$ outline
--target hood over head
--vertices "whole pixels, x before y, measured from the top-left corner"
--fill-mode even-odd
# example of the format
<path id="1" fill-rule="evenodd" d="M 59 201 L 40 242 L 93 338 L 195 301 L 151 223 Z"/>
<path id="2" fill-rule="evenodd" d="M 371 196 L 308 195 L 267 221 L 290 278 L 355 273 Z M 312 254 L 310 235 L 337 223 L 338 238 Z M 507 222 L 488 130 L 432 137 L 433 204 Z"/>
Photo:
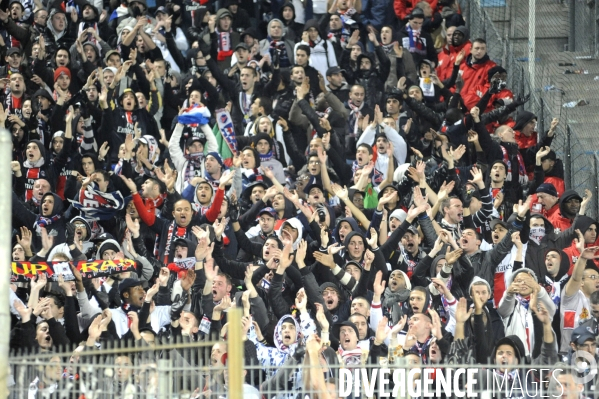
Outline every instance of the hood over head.
<path id="1" fill-rule="evenodd" d="M 334 233 L 334 236 L 337 242 L 341 244 L 341 240 L 339 236 L 339 228 L 341 223 L 344 222 L 348 222 L 352 229 L 352 231 L 358 232 L 362 232 L 356 220 L 352 217 L 345 217 L 347 218 L 342 218 L 338 220 Z"/>
<path id="2" fill-rule="evenodd" d="M 487 287 L 488 290 L 491 295 L 493 294 L 493 291 L 492 291 L 489 283 L 484 279 L 480 277 L 476 276 L 474 276 L 474 277 L 468 288 L 468 292 L 471 296 L 473 285 L 477 283 L 484 283 Z"/>
<path id="3" fill-rule="evenodd" d="M 466 43 L 469 39 L 470 41 L 470 34 L 469 29 L 465 26 L 460 26 L 456 27 L 455 31 L 460 32 L 464 35 L 464 43 Z"/>
<path id="4" fill-rule="evenodd" d="M 113 239 L 108 239 L 103 242 L 102 243 L 99 247 L 96 254 L 96 259 L 100 260 L 101 258 L 102 260 L 102 253 L 107 250 L 110 249 L 114 250 L 116 252 L 122 252 L 122 248 L 121 247 L 117 241 Z"/>
<path id="5" fill-rule="evenodd" d="M 577 220 L 577 225 L 578 229 L 584 234 L 594 223 L 598 228 L 599 226 L 599 225 L 596 220 L 593 219 L 585 215 L 578 215 Z"/>
<path id="6" fill-rule="evenodd" d="M 522 273 L 527 273 L 531 275 L 537 283 L 538 281 L 538 279 L 536 273 L 532 270 L 528 268 L 521 268 L 512 273 L 511 277 L 510 275 L 509 283 L 505 285 L 508 286 L 512 284 L 517 274 Z"/>
<path id="7" fill-rule="evenodd" d="M 290 21 L 294 21 L 296 16 L 296 11 L 294 6 L 291 1 L 287 1 L 280 9 L 280 16 L 279 16 L 281 20 L 284 20 L 283 15 L 283 10 L 286 8 L 290 8 L 293 12 L 293 17 Z"/>
<path id="8" fill-rule="evenodd" d="M 531 112 L 527 111 L 521 111 L 517 114 L 516 119 L 516 123 L 513 128 L 513 130 L 518 131 L 519 131 L 527 124 L 533 119 L 538 119 L 536 115 Z"/>
<path id="9" fill-rule="evenodd" d="M 333 289 L 337 291 L 339 298 L 339 302 L 338 300 L 339 305 L 347 300 L 347 298 L 343 290 L 339 288 L 339 286 L 331 282 L 325 282 L 319 286 L 319 290 L 321 294 L 325 289 L 329 288 Z"/>
<path id="10" fill-rule="evenodd" d="M 281 226 L 281 228 L 277 231 L 277 235 L 282 241 L 282 236 L 281 234 L 284 226 L 287 225 L 298 231 L 298 236 L 292 245 L 294 251 L 296 250 L 299 244 L 303 237 L 303 227 L 302 223 L 299 219 L 295 218 L 290 218 L 285 221 Z"/>
<path id="11" fill-rule="evenodd" d="M 299 324 L 295 318 L 291 315 L 283 315 L 279 320 L 274 330 L 273 339 L 276 347 L 280 351 L 287 353 L 293 353 L 295 348 L 298 344 L 301 336 L 301 330 Z M 292 322 L 295 324 L 296 332 L 296 339 L 294 344 L 289 347 L 283 344 L 282 325 L 285 322 Z"/>
<path id="12" fill-rule="evenodd" d="M 84 223 L 84 224 L 86 228 L 86 238 L 84 241 L 84 242 L 88 242 L 90 240 L 92 233 L 91 228 L 89 224 L 84 218 L 80 216 L 76 216 L 69 221 L 71 223 L 80 222 Z"/>
<path id="13" fill-rule="evenodd" d="M 354 230 L 347 234 L 343 243 L 343 245 L 346 249 L 345 252 L 347 256 L 349 256 L 347 248 L 349 247 L 350 240 L 355 236 L 359 236 L 363 241 L 365 250 L 368 249 L 368 245 L 365 236 L 361 231 L 362 230 Z M 365 254 L 362 254 L 362 259 L 364 255 Z"/>
<path id="14" fill-rule="evenodd" d="M 545 251 L 543 262 L 549 252 L 555 252 L 559 253 L 560 257 L 560 267 L 558 272 L 555 278 L 551 277 L 547 272 L 545 273 L 547 277 L 551 278 L 555 281 L 560 281 L 562 277 L 568 273 L 570 266 L 570 259 L 568 255 L 562 250 L 557 248 L 550 248 Z M 546 272 L 546 267 L 544 263 L 543 266 L 544 267 Z"/>
<path id="15" fill-rule="evenodd" d="M 431 277 L 436 277 L 437 275 L 436 269 L 438 262 L 446 258 L 445 255 L 440 255 L 436 257 L 432 260 L 430 272 Z"/>
<path id="16" fill-rule="evenodd" d="M 47 161 L 45 145 L 39 140 L 35 139 L 36 140 L 31 140 L 26 144 L 34 143 L 36 144 L 40 152 L 42 159 L 43 157 L 45 161 Z"/>
<path id="17" fill-rule="evenodd" d="M 576 198 L 580 201 L 582 201 L 582 197 L 574 190 L 569 189 L 571 190 L 566 190 L 562 195 L 559 200 L 559 209 L 563 216 L 564 211 L 563 207 L 568 200 Z M 583 229 L 580 231 L 584 233 Z M 580 217 L 579 220 L 580 222 Z"/>
<path id="18" fill-rule="evenodd" d="M 42 215 L 42 208 L 43 202 L 45 197 L 50 196 L 54 197 L 54 204 L 53 208 L 52 213 L 51 215 L 46 217 L 52 217 L 56 215 L 62 214 L 64 210 L 64 204 L 62 200 L 58 195 L 58 194 L 51 192 L 47 192 L 42 196 L 39 207 L 39 215 Z"/>
<path id="19" fill-rule="evenodd" d="M 497 350 L 501 345 L 507 345 L 511 346 L 514 350 L 515 355 L 518 360 L 518 364 L 522 364 L 526 363 L 526 353 L 525 349 L 524 344 L 520 338 L 516 335 L 509 335 L 497 341 L 497 342 L 492 352 L 492 357 L 491 362 L 495 364 L 495 361 Z"/>

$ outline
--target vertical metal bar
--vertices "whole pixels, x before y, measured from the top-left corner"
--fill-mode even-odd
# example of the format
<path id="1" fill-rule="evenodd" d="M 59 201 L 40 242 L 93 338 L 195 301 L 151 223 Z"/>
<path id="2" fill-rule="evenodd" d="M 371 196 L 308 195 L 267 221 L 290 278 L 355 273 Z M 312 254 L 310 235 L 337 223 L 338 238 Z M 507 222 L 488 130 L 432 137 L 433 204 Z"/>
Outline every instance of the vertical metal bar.
<path id="1" fill-rule="evenodd" d="M 576 34 L 576 0 L 569 0 L 569 14 L 568 12 L 569 20 L 569 26 L 568 47 L 568 51 L 573 52 L 577 49 L 575 48 L 576 44 L 575 36 Z"/>
<path id="2" fill-rule="evenodd" d="M 529 70 L 530 84 L 531 92 L 533 92 L 535 87 L 535 68 L 536 64 L 535 60 L 536 56 L 536 0 L 529 0 L 529 16 L 528 14 L 529 19 L 528 24 L 529 24 L 528 35 L 528 46 Z"/>
<path id="3" fill-rule="evenodd" d="M 10 286 L 11 264 L 11 250 L 12 222 L 11 218 L 7 216 L 12 214 L 12 201 L 5 195 L 4 199 L 0 202 L 0 215 L 6 215 L 0 219 L 0 248 L 2 248 L 0 259 L 0 325 L 3 326 L 0 335 L 0 391 L 3 395 L 7 390 L 7 377 L 9 370 L 9 350 L 10 328 L 11 323 L 9 298 Z M 0 129 L 0 159 L 4 159 L 0 167 L 0 192 L 8 193 L 12 191 L 12 174 L 9 160 L 12 159 L 12 142 L 10 133 L 5 129 Z"/>
<path id="4" fill-rule="evenodd" d="M 229 399 L 243 399 L 243 355 L 242 326 L 241 322 L 242 314 L 241 309 L 236 308 L 230 310 L 227 314 L 227 321 L 229 325 L 227 335 L 227 356 L 228 378 L 228 387 Z"/>
<path id="5" fill-rule="evenodd" d="M 158 393 L 160 398 L 165 398 L 169 397 L 169 361 L 166 359 L 159 359 L 157 363 L 158 381 Z"/>
<path id="6" fill-rule="evenodd" d="M 568 189 L 572 189 L 573 187 L 571 168 L 572 157 L 571 156 L 571 129 L 569 123 L 566 126 L 566 149 L 565 147 L 566 161 L 565 165 L 566 187 Z"/>

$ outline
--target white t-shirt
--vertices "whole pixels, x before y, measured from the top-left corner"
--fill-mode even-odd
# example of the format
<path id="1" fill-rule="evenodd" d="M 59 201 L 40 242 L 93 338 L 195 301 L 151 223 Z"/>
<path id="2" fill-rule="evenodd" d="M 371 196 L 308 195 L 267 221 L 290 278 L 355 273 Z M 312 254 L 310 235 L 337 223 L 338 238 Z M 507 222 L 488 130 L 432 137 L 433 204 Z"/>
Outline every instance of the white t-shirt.
<path id="1" fill-rule="evenodd" d="M 571 340 L 572 331 L 581 324 L 590 318 L 590 303 L 588 299 L 580 289 L 574 295 L 570 296 L 563 294 L 561 298 L 561 319 L 560 323 L 561 331 L 561 336 L 560 351 L 567 351 Z"/>

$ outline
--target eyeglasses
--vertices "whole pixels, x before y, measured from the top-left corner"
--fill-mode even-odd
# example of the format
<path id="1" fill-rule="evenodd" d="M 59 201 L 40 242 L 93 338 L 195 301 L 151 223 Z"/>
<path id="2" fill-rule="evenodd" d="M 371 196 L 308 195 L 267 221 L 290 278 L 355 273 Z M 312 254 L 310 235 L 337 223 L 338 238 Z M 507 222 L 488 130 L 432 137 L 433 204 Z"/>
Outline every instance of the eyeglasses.
<path id="1" fill-rule="evenodd" d="M 582 278 L 585 279 L 587 278 L 592 280 L 599 279 L 599 275 L 592 275 L 588 276 Z"/>
<path id="2" fill-rule="evenodd" d="M 319 165 L 320 163 L 320 161 L 309 161 L 309 164 L 314 165 Z"/>

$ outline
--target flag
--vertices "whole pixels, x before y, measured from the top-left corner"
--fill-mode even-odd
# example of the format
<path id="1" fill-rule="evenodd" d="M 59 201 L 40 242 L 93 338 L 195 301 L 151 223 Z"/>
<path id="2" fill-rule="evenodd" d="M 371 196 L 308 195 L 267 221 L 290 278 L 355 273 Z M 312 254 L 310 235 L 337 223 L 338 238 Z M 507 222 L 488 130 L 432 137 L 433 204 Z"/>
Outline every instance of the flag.
<path id="1" fill-rule="evenodd" d="M 125 201 L 120 191 L 117 191 L 109 193 L 102 192 L 98 190 L 95 183 L 94 183 L 87 186 L 85 190 L 80 190 L 78 201 L 76 200 L 70 200 L 75 208 L 81 211 L 85 219 L 92 220 L 110 220 L 118 211 L 123 209 L 125 205 Z"/>
<path id="2" fill-rule="evenodd" d="M 218 151 L 227 166 L 230 166 L 231 159 L 237 151 L 237 141 L 236 141 L 234 129 L 231 117 L 227 111 L 220 109 L 222 110 L 217 110 L 217 125 L 214 126 L 213 131 L 218 144 Z"/>
<path id="3" fill-rule="evenodd" d="M 182 114 L 178 116 L 178 122 L 182 124 L 198 124 L 203 125 L 208 124 L 211 114 L 207 107 L 199 104 L 195 104 L 184 110 Z"/>

